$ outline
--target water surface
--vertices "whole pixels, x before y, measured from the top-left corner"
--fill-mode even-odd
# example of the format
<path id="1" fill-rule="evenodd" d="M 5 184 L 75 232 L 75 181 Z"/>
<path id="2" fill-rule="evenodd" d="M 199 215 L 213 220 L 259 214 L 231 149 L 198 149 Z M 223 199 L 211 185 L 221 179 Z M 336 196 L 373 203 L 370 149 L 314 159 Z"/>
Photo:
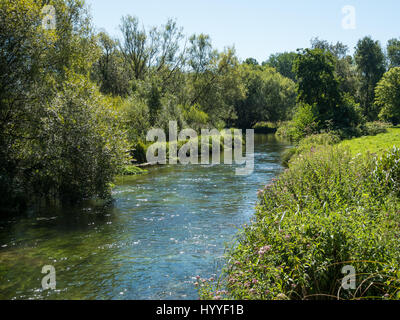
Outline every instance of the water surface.
<path id="1" fill-rule="evenodd" d="M 7 219 L 0 222 L 0 299 L 197 299 L 198 295 L 193 283 L 196 275 L 207 277 L 214 275 L 223 263 L 223 256 L 226 244 L 231 243 L 238 228 L 251 219 L 257 198 L 257 192 L 281 171 L 280 156 L 289 144 L 278 140 L 272 135 L 256 135 L 255 152 L 255 169 L 253 174 L 248 176 L 235 176 L 235 166 L 225 165 L 170 165 L 151 168 L 148 174 L 125 179 L 113 190 L 114 206 L 95 205 L 88 203 L 76 208 L 63 209 L 49 208 L 35 211 L 24 217 Z M 53 265 L 56 270 L 57 291 L 42 291 L 41 286 L 42 277 L 41 270 L 44 265 Z"/>

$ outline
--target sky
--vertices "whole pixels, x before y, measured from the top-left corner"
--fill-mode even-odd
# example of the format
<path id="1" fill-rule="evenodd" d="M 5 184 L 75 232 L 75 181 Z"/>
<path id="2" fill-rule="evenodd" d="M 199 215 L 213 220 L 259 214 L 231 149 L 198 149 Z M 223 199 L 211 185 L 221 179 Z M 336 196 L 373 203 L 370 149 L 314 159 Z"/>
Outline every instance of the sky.
<path id="1" fill-rule="evenodd" d="M 201 33 L 210 34 L 214 48 L 222 50 L 226 47 L 234 45 L 239 58 L 244 59 L 252 57 L 261 62 L 266 60 L 273 53 L 288 51 L 309 47 L 311 38 L 317 37 L 332 42 L 340 41 L 349 46 L 351 54 L 360 38 L 369 35 L 386 47 L 387 40 L 400 37 L 400 0 L 294 0 L 206 0 L 188 1 L 176 0 L 86 0 L 90 7 L 95 27 L 99 30 L 105 30 L 114 37 L 119 37 L 119 28 L 121 17 L 128 14 L 138 17 L 144 27 L 159 26 L 165 24 L 168 18 L 175 18 L 179 26 L 183 27 L 184 33 L 188 36 Z M 348 11 L 343 14 L 342 9 L 346 6 L 352 6 L 355 10 L 354 16 Z"/>

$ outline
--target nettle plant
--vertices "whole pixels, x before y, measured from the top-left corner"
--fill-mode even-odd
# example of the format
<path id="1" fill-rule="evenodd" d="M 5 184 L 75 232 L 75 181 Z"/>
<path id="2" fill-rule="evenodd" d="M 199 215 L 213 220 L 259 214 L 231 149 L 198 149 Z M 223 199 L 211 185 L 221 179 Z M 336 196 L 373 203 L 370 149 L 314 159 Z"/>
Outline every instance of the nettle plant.
<path id="1" fill-rule="evenodd" d="M 198 282 L 200 297 L 208 299 L 364 299 L 370 298 L 389 299 L 400 299 L 400 270 L 399 266 L 400 256 L 400 209 L 398 195 L 400 153 L 398 149 L 389 150 L 381 159 L 371 156 L 365 157 L 359 156 L 353 157 L 348 150 L 334 146 L 325 146 L 317 151 L 313 149 L 300 155 L 279 178 L 259 192 L 259 202 L 254 220 L 239 233 L 235 246 L 227 253 L 227 264 L 220 277 L 215 281 Z M 342 286 L 345 275 L 342 271 L 344 266 L 351 266 L 355 271 L 355 285 L 351 288 Z"/>

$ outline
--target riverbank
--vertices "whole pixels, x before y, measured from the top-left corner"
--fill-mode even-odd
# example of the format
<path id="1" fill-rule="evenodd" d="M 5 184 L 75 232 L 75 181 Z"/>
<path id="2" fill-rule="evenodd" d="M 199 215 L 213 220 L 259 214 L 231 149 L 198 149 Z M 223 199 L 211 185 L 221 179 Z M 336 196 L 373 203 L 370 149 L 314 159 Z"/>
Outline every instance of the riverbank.
<path id="1" fill-rule="evenodd" d="M 288 169 L 276 180 L 260 191 L 256 215 L 253 223 L 241 229 L 234 247 L 227 255 L 228 262 L 217 282 L 199 283 L 200 298 L 207 299 L 362 299 L 368 298 L 383 299 L 399 299 L 400 244 L 398 238 L 400 234 L 400 193 L 400 150 L 393 147 L 392 143 L 400 145 L 398 128 L 393 128 L 380 135 L 345 141 L 338 144 L 313 144 L 291 159 Z M 357 275 L 354 289 L 346 290 L 342 288 L 343 267 L 355 271 Z M 379 147 L 373 143 L 382 143 Z"/>
<path id="2" fill-rule="evenodd" d="M 148 167 L 148 174 L 123 177 L 112 190 L 113 204 L 106 206 L 93 206 L 87 203 L 81 203 L 73 207 L 45 208 L 39 211 L 30 212 L 29 216 L 14 217 L 0 222 L 0 279 L 0 299 L 104 299 L 108 300 L 149 299 L 155 300 L 166 299 L 198 299 L 197 289 L 192 285 L 197 274 L 214 275 L 221 265 L 226 243 L 230 243 L 240 226 L 248 222 L 254 214 L 254 205 L 257 200 L 256 190 L 283 171 L 280 162 L 282 153 L 291 145 L 270 135 L 255 135 L 255 172 L 248 176 L 236 176 L 234 171 L 242 165 L 167 165 Z M 41 291 L 42 269 L 43 265 L 52 265 L 56 268 L 57 290 Z"/>

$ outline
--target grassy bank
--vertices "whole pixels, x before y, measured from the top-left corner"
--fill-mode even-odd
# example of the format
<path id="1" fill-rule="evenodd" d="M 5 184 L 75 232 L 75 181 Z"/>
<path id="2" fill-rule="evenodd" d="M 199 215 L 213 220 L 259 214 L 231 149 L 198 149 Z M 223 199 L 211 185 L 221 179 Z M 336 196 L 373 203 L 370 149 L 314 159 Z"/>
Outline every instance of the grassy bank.
<path id="1" fill-rule="evenodd" d="M 370 153 L 374 153 L 380 155 L 386 150 L 395 146 L 400 147 L 400 127 L 395 128 L 389 128 L 386 133 L 382 133 L 375 136 L 366 136 L 350 140 L 346 140 L 340 143 L 340 146 L 348 147 L 354 155 L 359 153 L 363 154 Z"/>
<path id="2" fill-rule="evenodd" d="M 317 143 L 317 137 L 310 138 L 303 150 L 290 161 L 289 168 L 279 178 L 259 192 L 259 200 L 255 217 L 250 225 L 243 228 L 238 235 L 236 243 L 227 255 L 227 263 L 218 280 L 211 281 L 199 279 L 198 285 L 201 298 L 206 299 L 378 299 L 399 299 L 400 273 L 400 149 L 393 148 L 393 144 L 398 144 L 399 129 L 390 129 L 385 134 L 346 141 L 336 144 L 326 143 L 326 137 L 322 139 L 322 144 Z M 342 273 L 342 267 L 353 268 L 356 273 L 354 289 L 345 290 L 341 284 L 346 274 Z M 370 155 L 375 152 L 381 156 Z"/>

